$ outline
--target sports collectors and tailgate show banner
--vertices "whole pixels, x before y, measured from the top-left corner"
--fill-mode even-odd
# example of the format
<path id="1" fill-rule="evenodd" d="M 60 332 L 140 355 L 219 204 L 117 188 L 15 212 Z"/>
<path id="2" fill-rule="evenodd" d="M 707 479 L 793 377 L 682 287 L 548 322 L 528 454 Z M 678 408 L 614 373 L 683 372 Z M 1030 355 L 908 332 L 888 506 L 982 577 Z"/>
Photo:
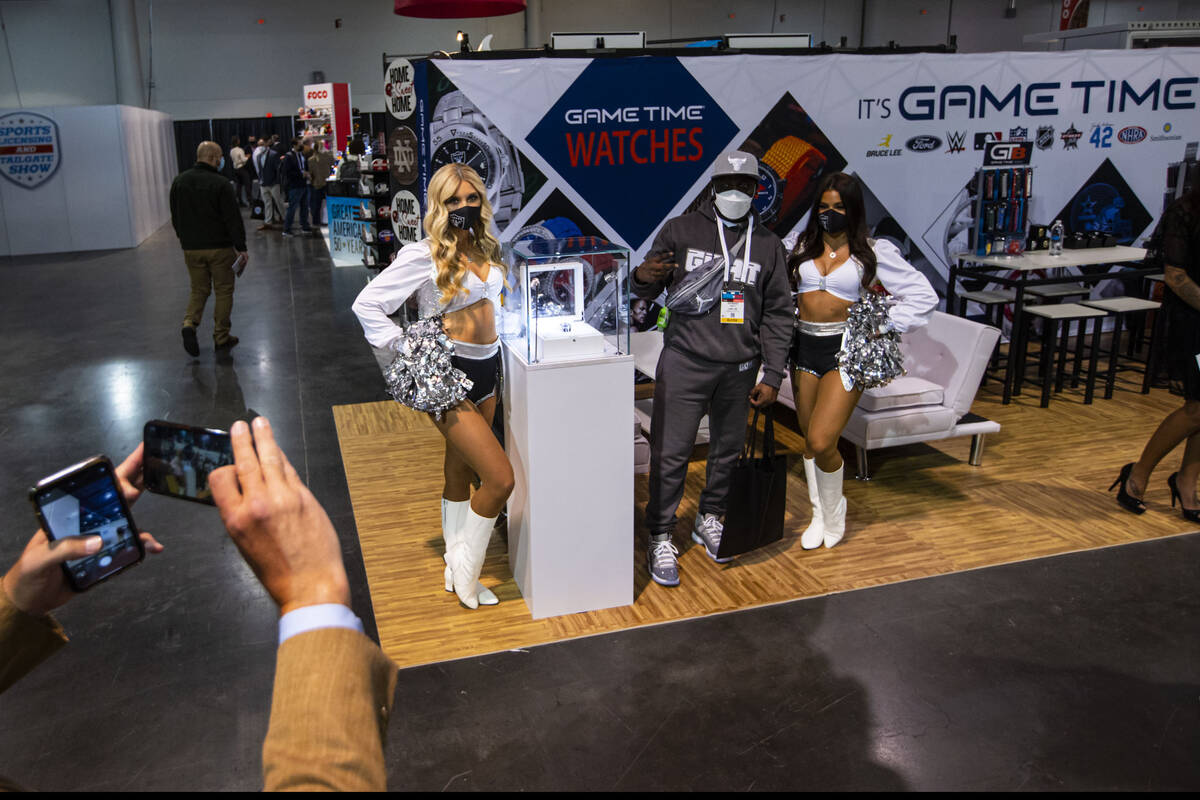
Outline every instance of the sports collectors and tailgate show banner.
<path id="1" fill-rule="evenodd" d="M 1141 241 L 1162 209 L 1169 164 L 1193 158 L 1200 135 L 1200 49 L 1042 53 L 785 56 L 744 55 L 681 57 L 639 56 L 594 59 L 396 60 L 385 75 L 389 96 L 399 98 L 389 116 L 390 161 L 407 165 L 400 188 L 421 203 L 432 170 L 455 160 L 475 166 L 486 182 L 502 240 L 596 234 L 631 248 L 637 264 L 665 220 L 686 210 L 707 187 L 709 167 L 720 152 L 735 147 L 760 158 L 760 185 L 755 204 L 767 225 L 782 237 L 804 224 L 819 178 L 833 170 L 854 173 L 865 184 L 872 236 L 892 239 L 943 293 L 951 253 L 967 250 L 971 181 L 989 141 L 1028 141 L 1037 178 L 1028 219 L 1043 225 L 1061 218 L 1069 231 L 1106 230 L 1124 245 Z M 393 215 L 399 239 L 411 242 L 419 233 L 412 207 Z"/>

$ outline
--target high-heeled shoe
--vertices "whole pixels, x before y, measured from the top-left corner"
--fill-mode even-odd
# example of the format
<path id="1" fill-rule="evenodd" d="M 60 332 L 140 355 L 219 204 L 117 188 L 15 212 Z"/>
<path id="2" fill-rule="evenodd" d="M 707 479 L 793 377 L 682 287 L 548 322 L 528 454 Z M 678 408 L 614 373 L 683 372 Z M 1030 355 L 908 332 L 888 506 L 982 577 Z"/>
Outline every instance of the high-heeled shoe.
<path id="1" fill-rule="evenodd" d="M 1183 507 L 1182 496 L 1177 484 L 1177 476 L 1177 472 L 1170 475 L 1167 480 L 1172 496 L 1172 508 L 1174 508 L 1177 498 L 1180 504 L 1182 515 L 1184 519 L 1192 522 L 1200 523 L 1200 509 L 1194 509 L 1190 510 Z"/>
<path id="2" fill-rule="evenodd" d="M 1119 485 L 1120 489 L 1117 495 L 1117 500 L 1122 507 L 1136 514 L 1143 514 L 1146 510 L 1146 506 L 1142 500 L 1129 494 L 1126 489 L 1134 464 L 1130 462 L 1122 468 L 1117 479 L 1110 487 L 1110 492 Z"/>

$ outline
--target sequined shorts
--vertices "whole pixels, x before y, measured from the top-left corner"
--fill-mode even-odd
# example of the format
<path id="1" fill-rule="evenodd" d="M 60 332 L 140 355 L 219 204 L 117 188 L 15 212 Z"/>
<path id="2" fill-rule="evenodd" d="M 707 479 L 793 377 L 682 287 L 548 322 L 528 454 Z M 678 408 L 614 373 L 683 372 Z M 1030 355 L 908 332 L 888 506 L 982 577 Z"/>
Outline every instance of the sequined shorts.
<path id="1" fill-rule="evenodd" d="M 827 373 L 838 369 L 838 361 L 837 357 L 842 345 L 842 335 L 846 328 L 845 322 L 825 323 L 813 323 L 802 320 L 797 321 L 788 358 L 793 368 L 820 377 Z"/>

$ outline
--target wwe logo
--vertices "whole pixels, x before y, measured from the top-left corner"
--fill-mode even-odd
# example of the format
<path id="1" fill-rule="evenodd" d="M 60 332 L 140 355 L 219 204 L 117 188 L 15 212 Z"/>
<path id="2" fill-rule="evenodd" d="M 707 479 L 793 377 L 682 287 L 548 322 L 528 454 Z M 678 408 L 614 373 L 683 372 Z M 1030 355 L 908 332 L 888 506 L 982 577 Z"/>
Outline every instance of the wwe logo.
<path id="1" fill-rule="evenodd" d="M 959 132 L 947 132 L 947 148 L 948 152 L 953 153 L 963 152 L 965 149 L 965 141 L 966 131 Z"/>

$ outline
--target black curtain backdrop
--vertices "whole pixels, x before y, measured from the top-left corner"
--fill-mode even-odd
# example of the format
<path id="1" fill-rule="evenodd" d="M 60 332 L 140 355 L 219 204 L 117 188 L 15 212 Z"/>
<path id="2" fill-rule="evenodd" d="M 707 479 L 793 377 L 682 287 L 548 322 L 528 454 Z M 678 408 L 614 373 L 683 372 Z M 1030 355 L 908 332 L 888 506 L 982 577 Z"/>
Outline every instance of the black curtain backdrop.
<path id="1" fill-rule="evenodd" d="M 264 138 L 277 133 L 285 143 L 294 135 L 294 118 L 290 116 L 280 117 L 259 117 L 224 119 L 175 121 L 174 125 L 178 162 L 181 171 L 191 168 L 196 160 L 196 150 L 201 141 L 210 140 L 217 142 L 225 153 L 229 153 L 231 137 L 236 135 L 241 139 L 243 148 L 249 153 L 254 148 L 245 146 L 251 139 Z"/>
<path id="2" fill-rule="evenodd" d="M 285 143 L 304 130 L 304 121 L 291 116 L 275 117 L 256 117 L 175 121 L 174 125 L 178 162 L 180 171 L 188 169 L 195 163 L 196 150 L 201 141 L 212 140 L 218 143 L 226 154 L 230 151 L 230 141 L 234 135 L 238 136 L 248 153 L 253 150 L 253 146 L 247 147 L 248 142 L 278 134 Z M 385 111 L 359 114 L 354 120 L 357 134 L 366 138 L 368 142 L 374 143 L 380 135 L 386 133 L 388 115 Z"/>

